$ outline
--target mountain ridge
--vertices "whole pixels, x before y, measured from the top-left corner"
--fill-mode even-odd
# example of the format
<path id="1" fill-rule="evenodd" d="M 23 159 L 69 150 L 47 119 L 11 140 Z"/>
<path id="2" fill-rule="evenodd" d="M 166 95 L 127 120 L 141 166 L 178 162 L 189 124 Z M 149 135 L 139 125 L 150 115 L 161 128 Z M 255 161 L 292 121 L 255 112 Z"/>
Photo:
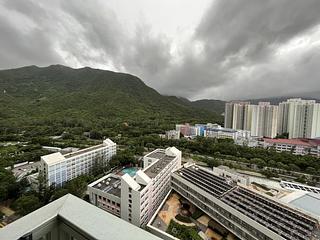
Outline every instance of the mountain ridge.
<path id="1" fill-rule="evenodd" d="M 162 95 L 148 86 L 139 78 L 131 74 L 95 69 L 87 67 L 75 69 L 59 65 L 53 65 L 46 67 L 28 66 L 14 69 L 0 70 L 0 124 L 5 128 L 21 126 L 28 127 L 44 126 L 49 128 L 53 124 L 61 122 L 72 122 L 85 126 L 89 124 L 88 129 L 93 125 L 100 127 L 104 125 L 118 124 L 125 122 L 136 124 L 160 122 L 164 125 L 187 121 L 192 122 L 222 122 L 222 117 L 217 113 L 194 107 L 174 96 L 168 97 Z"/>

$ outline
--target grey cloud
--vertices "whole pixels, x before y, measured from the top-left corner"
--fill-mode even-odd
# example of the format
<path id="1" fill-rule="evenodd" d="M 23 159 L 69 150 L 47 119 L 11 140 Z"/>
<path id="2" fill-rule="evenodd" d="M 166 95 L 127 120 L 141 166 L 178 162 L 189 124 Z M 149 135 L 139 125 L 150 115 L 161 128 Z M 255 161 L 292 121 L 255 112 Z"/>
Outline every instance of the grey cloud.
<path id="1" fill-rule="evenodd" d="M 211 7 L 203 17 L 193 36 L 193 41 L 203 42 L 204 50 L 201 57 L 205 60 L 200 62 L 193 56 L 187 55 L 184 64 L 177 69 L 173 69 L 172 74 L 168 76 L 170 82 L 161 91 L 169 91 L 172 95 L 177 89 L 184 96 L 215 98 L 221 98 L 225 99 L 266 96 L 272 96 L 278 93 L 283 93 L 278 89 L 279 83 L 283 86 L 286 92 L 297 90 L 288 84 L 299 83 L 295 86 L 302 87 L 301 81 L 308 88 L 318 81 L 318 71 L 308 64 L 296 67 L 296 74 L 291 73 L 289 68 L 277 69 L 273 60 L 275 52 L 282 46 L 295 37 L 305 34 L 320 23 L 320 1 L 316 0 L 301 1 L 297 0 L 236 0 L 222 0 L 213 2 Z M 241 76 L 241 67 L 250 68 L 257 75 Z M 267 88 L 260 88 L 267 82 Z M 298 75 L 305 79 L 297 79 Z M 261 65 L 268 65 L 268 67 L 261 67 Z M 200 95 L 203 91 L 207 95 Z M 303 76 L 302 72 L 309 75 Z"/>
<path id="2" fill-rule="evenodd" d="M 48 34 L 44 29 L 38 28 L 31 28 L 28 32 L 20 30 L 18 25 L 13 25 L 13 23 L 8 21 L 7 16 L 2 15 L 0 14 L 0 31 L 1 35 L 0 40 L 0 44 L 1 48 L 0 53 L 0 68 L 10 68 L 33 64 L 44 65 L 54 63 L 60 63 L 63 61 L 53 48 L 52 43 Z M 39 15 L 35 15 L 34 9 L 38 9 L 38 13 L 44 11 L 38 6 L 30 2 L 31 8 L 21 6 L 15 1 L 4 1 L 9 10 L 19 13 L 26 16 L 41 16 Z M 39 19 L 32 19 L 37 23 Z"/>
<path id="3" fill-rule="evenodd" d="M 193 35 L 184 46 L 180 46 L 180 61 L 175 61 L 177 57 L 171 53 L 172 39 L 167 38 L 165 34 L 154 34 L 152 26 L 147 23 L 139 23 L 133 34 L 128 34 L 117 18 L 117 13 L 109 9 L 104 1 L 77 1 L 73 0 L 63 1 L 37 1 L 7 0 L 0 3 L 8 12 L 21 14 L 36 26 L 22 32 L 23 21 L 19 27 L 7 20 L 7 16 L 0 13 L 0 59 L 0 68 L 6 68 L 32 64 L 47 65 L 56 63 L 106 66 L 111 65 L 116 69 L 138 75 L 148 84 L 164 94 L 177 95 L 192 98 L 221 98 L 225 99 L 273 96 L 304 91 L 318 90 L 319 62 L 319 45 L 308 48 L 295 55 L 291 54 L 279 60 L 276 55 L 277 51 L 296 37 L 309 36 L 320 23 L 320 0 L 215 0 L 203 16 Z M 200 45 L 200 51 L 196 46 Z"/>

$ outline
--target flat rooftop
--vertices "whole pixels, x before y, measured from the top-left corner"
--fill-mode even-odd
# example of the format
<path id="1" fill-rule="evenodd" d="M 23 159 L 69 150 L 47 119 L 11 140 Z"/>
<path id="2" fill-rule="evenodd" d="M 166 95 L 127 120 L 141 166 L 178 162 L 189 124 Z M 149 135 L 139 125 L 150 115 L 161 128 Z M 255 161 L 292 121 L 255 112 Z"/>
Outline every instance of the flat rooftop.
<path id="1" fill-rule="evenodd" d="M 85 153 L 98 149 L 99 149 L 106 146 L 107 145 L 102 144 L 98 144 L 100 145 L 97 145 L 83 149 L 82 149 L 78 151 L 69 153 L 64 155 L 65 158 L 69 158 Z"/>
<path id="2" fill-rule="evenodd" d="M 212 174 L 196 166 L 190 166 L 192 167 L 182 168 L 176 172 L 178 173 L 177 174 L 184 179 L 194 184 L 198 187 L 207 192 L 215 196 L 215 197 L 219 197 L 234 187 L 235 187 L 235 184 L 231 182 L 226 180 L 227 179 Z"/>
<path id="3" fill-rule="evenodd" d="M 54 201 L 31 213 L 0 229 L 0 239 L 10 240 L 25 239 L 34 239 L 34 236 L 45 228 L 50 231 L 57 231 L 57 235 L 63 234 L 65 231 L 60 228 L 50 228 L 50 223 L 53 219 L 57 221 L 57 224 L 65 224 L 77 234 L 70 234 L 74 237 L 81 236 L 81 239 L 101 239 L 124 240 L 132 239 L 133 240 L 161 240 L 161 239 L 144 230 L 133 225 L 89 203 L 70 194 L 68 194 Z M 31 236 L 29 238 L 25 236 Z"/>
<path id="4" fill-rule="evenodd" d="M 166 155 L 164 150 L 160 150 L 151 153 L 145 156 L 148 156 L 146 157 L 155 158 L 159 160 L 157 161 L 151 165 L 151 166 L 144 170 L 144 172 L 147 176 L 151 178 L 151 179 L 155 177 L 175 158 L 176 157 Z"/>
<path id="5" fill-rule="evenodd" d="M 309 212 L 319 217 L 320 219 L 320 196 L 319 194 L 307 193 L 303 193 L 305 194 L 289 202 L 291 204 L 294 206 Z"/>
<path id="6" fill-rule="evenodd" d="M 234 208 L 243 214 L 251 218 L 262 225 L 280 235 L 286 239 L 294 240 L 315 239 L 320 239 L 318 238 L 313 238 L 316 233 L 319 238 L 319 224 L 316 219 L 312 218 L 305 214 L 261 195 L 242 187 L 237 187 L 224 195 L 221 200 Z"/>
<path id="7" fill-rule="evenodd" d="M 204 170 L 194 165 L 192 166 L 182 168 L 175 173 L 184 179 L 188 181 L 190 185 L 195 185 L 243 214 L 264 226 L 265 227 L 287 239 L 293 240 L 320 239 L 320 228 L 318 220 L 302 212 L 269 198 L 259 194 L 246 188 L 242 187 L 230 182 L 226 178 L 218 177 L 208 171 Z"/>
<path id="8" fill-rule="evenodd" d="M 207 128 L 207 131 L 218 132 L 223 132 L 232 133 L 236 133 L 237 131 L 237 130 L 226 128 Z"/>
<path id="9" fill-rule="evenodd" d="M 110 176 L 100 181 L 93 186 L 93 188 L 95 188 L 107 193 L 114 195 L 120 198 L 121 196 L 121 180 L 122 179 Z"/>

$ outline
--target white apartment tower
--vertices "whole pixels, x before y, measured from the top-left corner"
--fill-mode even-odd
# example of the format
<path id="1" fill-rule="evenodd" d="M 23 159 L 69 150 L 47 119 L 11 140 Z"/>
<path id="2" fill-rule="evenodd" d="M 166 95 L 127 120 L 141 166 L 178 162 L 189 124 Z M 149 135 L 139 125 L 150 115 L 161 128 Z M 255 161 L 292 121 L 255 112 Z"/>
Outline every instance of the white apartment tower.
<path id="1" fill-rule="evenodd" d="M 105 139 L 102 144 L 94 146 L 74 152 L 70 153 L 64 155 L 59 152 L 54 153 L 47 155 L 41 157 L 41 162 L 40 173 L 44 175 L 48 186 L 54 184 L 57 186 L 62 186 L 66 182 L 75 178 L 81 175 L 90 173 L 95 164 L 106 164 L 116 153 L 116 143 L 109 139 Z"/>
<path id="2" fill-rule="evenodd" d="M 277 129 L 277 133 L 279 134 L 288 133 L 288 119 L 289 103 L 287 102 L 283 102 L 279 103 L 278 123 Z"/>
<path id="3" fill-rule="evenodd" d="M 278 106 L 270 105 L 270 102 L 261 102 L 257 105 L 252 105 L 247 102 L 231 102 L 226 104 L 225 117 L 226 125 L 230 125 L 232 121 L 231 129 L 251 131 L 251 136 L 266 137 L 272 138 L 277 135 L 278 115 Z M 232 111 L 232 116 L 230 116 Z"/>
<path id="4" fill-rule="evenodd" d="M 269 105 L 265 107 L 265 115 L 264 132 L 264 136 L 271 138 L 272 138 L 276 137 L 277 133 L 278 118 L 279 106 Z"/>
<path id="5" fill-rule="evenodd" d="M 278 129 L 278 133 L 289 133 L 289 138 L 316 138 L 320 137 L 320 104 L 315 102 L 315 100 L 303 100 L 298 98 L 296 99 L 290 99 L 285 102 L 280 103 L 280 111 Z"/>
<path id="6" fill-rule="evenodd" d="M 224 119 L 225 117 L 224 123 L 224 127 L 227 128 L 232 128 L 233 124 L 233 104 L 234 106 L 233 102 L 228 102 L 227 104 L 226 102 L 225 108 Z"/>
<path id="7" fill-rule="evenodd" d="M 270 105 L 270 103 L 268 102 L 261 102 L 257 105 L 250 105 L 249 107 L 249 111 L 245 114 L 248 115 L 249 120 L 251 116 L 251 127 L 250 131 L 252 136 L 256 136 L 263 137 L 263 136 L 271 138 L 275 137 L 277 134 L 278 109 L 278 106 Z"/>
<path id="8" fill-rule="evenodd" d="M 166 149 L 157 149 L 143 157 L 144 166 L 144 170 L 138 170 L 134 177 L 127 174 L 122 175 L 110 174 L 88 185 L 88 190 L 91 203 L 137 226 L 145 226 L 170 190 L 170 183 L 171 173 L 181 167 L 181 152 L 173 146 Z"/>
<path id="9" fill-rule="evenodd" d="M 288 133 L 290 139 L 295 138 L 310 138 L 308 139 L 320 138 L 320 103 L 318 103 L 314 100 L 302 100 L 300 97 L 295 99 L 289 99 L 285 102 L 280 103 L 279 106 L 270 105 L 270 102 L 261 102 L 257 105 L 252 105 L 247 102 L 232 102 L 226 103 L 225 112 L 225 127 L 234 129 L 251 131 L 251 136 L 274 138 L 278 134 Z"/>
<path id="10" fill-rule="evenodd" d="M 230 128 L 238 130 L 242 130 L 244 129 L 245 113 L 246 106 L 249 105 L 249 102 L 230 102 L 225 104 L 225 122 L 224 127 L 226 128 Z"/>

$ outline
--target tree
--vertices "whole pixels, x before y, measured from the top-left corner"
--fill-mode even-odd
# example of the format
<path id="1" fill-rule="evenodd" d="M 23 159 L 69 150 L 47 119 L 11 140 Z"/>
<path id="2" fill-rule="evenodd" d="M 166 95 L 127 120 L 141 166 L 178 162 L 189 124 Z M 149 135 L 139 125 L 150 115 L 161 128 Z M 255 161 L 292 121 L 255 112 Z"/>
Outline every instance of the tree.
<path id="1" fill-rule="evenodd" d="M 69 193 L 69 190 L 64 188 L 59 188 L 61 189 L 57 189 L 53 195 L 52 197 L 52 201 L 53 201 Z"/>
<path id="2" fill-rule="evenodd" d="M 17 185 L 15 177 L 12 174 L 12 173 L 4 169 L 0 169 L 0 201 L 7 200 L 12 189 L 16 189 L 16 185 Z"/>
<path id="3" fill-rule="evenodd" d="M 25 215 L 41 207 L 41 204 L 39 198 L 34 195 L 23 195 L 17 199 L 13 204 L 12 207 L 16 210 L 18 214 Z"/>
<path id="4" fill-rule="evenodd" d="M 65 187 L 68 191 L 70 193 L 80 198 L 83 198 L 85 194 L 86 188 L 87 190 L 87 185 L 86 176 L 80 176 L 76 178 L 68 182 L 67 182 Z"/>

